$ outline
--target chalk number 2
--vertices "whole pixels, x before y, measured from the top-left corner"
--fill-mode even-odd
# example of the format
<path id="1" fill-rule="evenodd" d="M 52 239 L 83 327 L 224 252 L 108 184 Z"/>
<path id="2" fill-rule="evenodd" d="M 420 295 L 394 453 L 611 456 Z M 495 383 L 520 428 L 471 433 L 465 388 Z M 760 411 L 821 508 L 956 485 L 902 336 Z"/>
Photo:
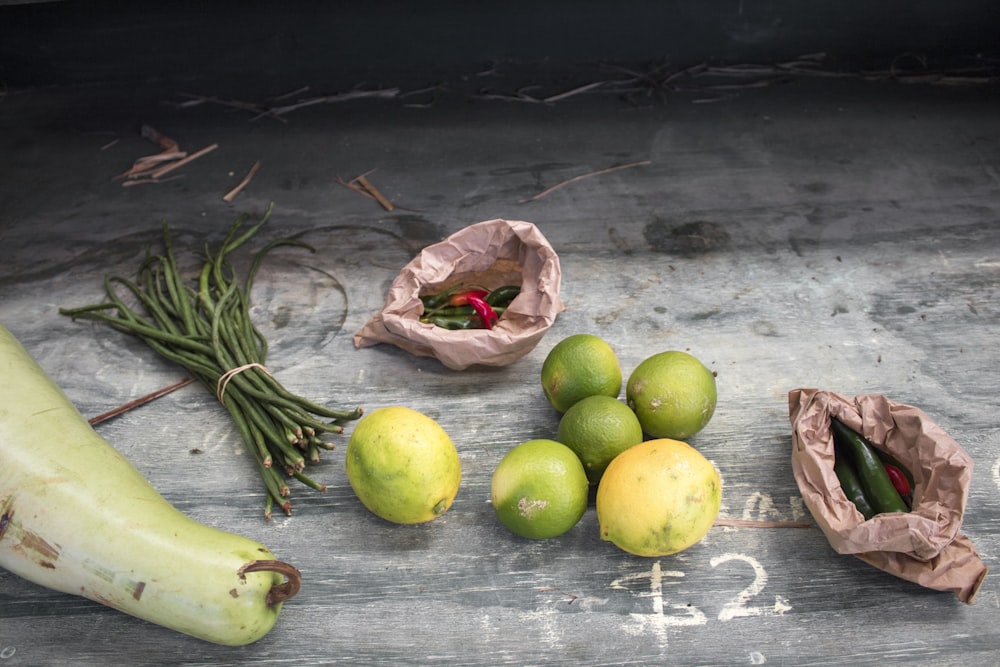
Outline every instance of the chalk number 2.
<path id="1" fill-rule="evenodd" d="M 780 615 L 792 608 L 786 598 L 776 594 L 773 606 L 754 606 L 749 603 L 761 594 L 767 583 L 768 576 L 762 565 L 755 559 L 746 555 L 735 553 L 726 553 L 711 559 L 710 564 L 713 568 L 732 562 L 742 562 L 749 566 L 753 573 L 753 578 L 747 586 L 725 602 L 717 617 L 719 621 L 729 621 L 735 618 L 759 616 Z M 654 615 L 661 616 L 661 624 L 676 626 L 703 625 L 707 622 L 707 616 L 698 608 L 689 604 L 666 604 L 663 593 L 664 578 L 681 578 L 685 576 L 684 572 L 662 570 L 658 560 L 649 571 L 634 574 L 614 580 L 611 584 L 612 588 L 625 589 L 627 583 L 645 579 L 649 579 L 649 592 L 642 595 L 651 598 Z M 677 612 L 684 612 L 677 615 L 665 614 L 668 609 Z"/>

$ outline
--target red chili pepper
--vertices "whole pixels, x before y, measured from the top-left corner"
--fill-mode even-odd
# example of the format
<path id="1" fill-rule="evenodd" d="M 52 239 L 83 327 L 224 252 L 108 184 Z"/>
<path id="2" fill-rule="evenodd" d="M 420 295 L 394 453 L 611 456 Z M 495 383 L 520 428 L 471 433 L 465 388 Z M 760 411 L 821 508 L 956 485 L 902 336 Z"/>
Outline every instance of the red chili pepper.
<path id="1" fill-rule="evenodd" d="M 448 302 L 450 306 L 455 306 L 472 305 L 470 299 L 475 298 L 480 300 L 487 296 L 488 292 L 484 290 L 475 289 L 454 294 L 450 297 Z"/>
<path id="2" fill-rule="evenodd" d="M 893 485 L 901 497 L 908 498 L 912 493 L 912 489 L 906 476 L 901 469 L 896 466 L 889 463 L 883 463 L 883 466 L 888 474 Z"/>
<path id="3" fill-rule="evenodd" d="M 472 295 L 468 295 L 467 300 L 467 304 L 471 306 L 476 312 L 482 322 L 484 328 L 488 329 L 492 329 L 494 323 L 498 321 L 498 315 L 488 303 L 480 296 Z"/>

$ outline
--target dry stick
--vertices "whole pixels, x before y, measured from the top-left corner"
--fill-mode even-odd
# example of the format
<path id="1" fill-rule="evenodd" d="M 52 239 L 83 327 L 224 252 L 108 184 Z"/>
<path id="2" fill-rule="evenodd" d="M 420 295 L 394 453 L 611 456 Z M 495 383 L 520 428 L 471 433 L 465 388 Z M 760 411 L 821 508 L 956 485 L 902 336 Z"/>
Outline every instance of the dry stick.
<path id="1" fill-rule="evenodd" d="M 260 115 L 270 115 L 283 122 L 287 122 L 271 113 L 270 109 L 261 105 L 255 103 L 238 100 L 224 99 L 213 96 L 206 96 L 190 93 L 182 92 L 178 94 L 191 100 L 186 103 L 178 103 L 177 106 L 184 107 L 193 106 L 207 102 L 216 104 L 241 110 L 257 112 Z"/>
<path id="2" fill-rule="evenodd" d="M 89 419 L 88 421 L 91 425 L 95 425 L 146 404 L 154 400 L 192 383 L 194 379 L 192 376 L 179 381 L 106 412 Z"/>
<path id="3" fill-rule="evenodd" d="M 400 89 L 394 88 L 370 90 L 355 90 L 348 92 L 321 96 L 307 99 L 291 104 L 269 109 L 267 113 L 262 113 L 258 117 L 264 116 L 269 114 L 278 117 L 289 112 L 318 104 L 341 102 L 361 98 L 394 98 L 400 94 Z"/>
<path id="4" fill-rule="evenodd" d="M 542 101 L 546 103 L 551 103 L 565 99 L 574 95 L 580 94 L 600 87 L 606 84 L 606 81 L 596 81 L 561 93 L 544 98 Z"/>
<path id="5" fill-rule="evenodd" d="M 140 135 L 145 139 L 161 147 L 160 153 L 141 157 L 135 160 L 131 168 L 112 179 L 117 180 L 125 178 L 133 178 L 144 176 L 159 163 L 177 159 L 181 159 L 187 156 L 186 152 L 180 151 L 178 143 L 174 140 L 162 134 L 154 128 L 148 125 L 143 125 L 140 130 Z"/>
<path id="6" fill-rule="evenodd" d="M 365 176 L 361 175 L 354 179 L 363 190 L 370 194 L 372 198 L 376 200 L 386 211 L 391 211 L 394 209 L 394 205 L 379 192 L 375 186 L 371 184 Z"/>
<path id="7" fill-rule="evenodd" d="M 132 179 L 145 177 L 163 163 L 185 158 L 189 155 L 181 150 L 174 152 L 166 152 L 149 156 L 145 156 L 138 158 L 128 170 L 116 176 L 113 180 Z"/>
<path id="8" fill-rule="evenodd" d="M 808 522 L 790 521 L 761 521 L 738 519 L 717 518 L 713 525 L 731 527 L 779 528 L 809 528 L 814 527 L 814 524 Z"/>
<path id="9" fill-rule="evenodd" d="M 176 141 L 162 134 L 151 126 L 145 124 L 140 128 L 140 133 L 142 137 L 160 146 L 163 152 L 175 152 L 179 150 L 179 146 Z"/>
<path id="10" fill-rule="evenodd" d="M 335 182 L 341 186 L 351 190 L 371 199 L 374 199 L 373 195 L 365 190 L 355 183 L 356 178 L 351 181 L 345 181 L 340 177 L 338 176 Z"/>
<path id="11" fill-rule="evenodd" d="M 161 176 L 182 166 L 218 148 L 218 144 L 211 144 L 193 153 L 182 159 L 164 166 L 150 173 L 150 175 L 153 179 L 157 179 Z"/>
<path id="12" fill-rule="evenodd" d="M 232 202 L 235 198 L 246 186 L 261 166 L 260 160 L 257 160 L 252 166 L 248 172 L 240 182 L 222 198 L 227 202 Z"/>
<path id="13" fill-rule="evenodd" d="M 367 175 L 372 173 L 376 170 L 373 169 L 353 178 L 349 181 L 344 181 L 339 175 L 336 179 L 336 183 L 342 186 L 366 197 L 370 199 L 378 201 L 375 193 L 379 191 L 373 187 L 367 179 Z M 390 201 L 388 204 L 394 208 Z M 364 184 L 361 183 L 367 184 L 367 188 Z"/>
<path id="14" fill-rule="evenodd" d="M 188 155 L 186 151 L 175 150 L 171 151 L 166 151 L 153 155 L 138 157 L 133 165 L 137 168 L 143 165 L 143 169 L 151 169 L 161 163 L 184 158 Z"/>
<path id="15" fill-rule="evenodd" d="M 189 98 L 189 102 L 176 104 L 180 107 L 185 107 L 207 102 L 242 110 L 257 112 L 250 120 L 254 121 L 263 117 L 270 117 L 284 123 L 288 122 L 283 115 L 295 110 L 318 104 L 339 102 L 362 98 L 393 98 L 399 96 L 401 90 L 397 88 L 370 90 L 355 90 L 343 93 L 308 98 L 291 104 L 274 107 L 270 107 L 255 103 L 236 100 L 224 99 L 213 96 L 206 96 L 182 92 L 181 96 Z M 289 93 L 281 97 L 286 98 L 293 94 Z"/>
<path id="16" fill-rule="evenodd" d="M 306 85 L 308 86 L 303 86 L 298 89 L 277 96 L 272 98 L 277 101 L 288 99 L 304 93 L 310 91 L 310 86 Z"/>
<path id="17" fill-rule="evenodd" d="M 183 178 L 183 175 L 175 175 L 164 179 L 144 177 L 136 177 L 128 179 L 122 183 L 122 187 L 129 187 L 146 184 L 156 184 L 168 182 L 172 180 Z"/>
<path id="18" fill-rule="evenodd" d="M 641 161 L 623 164 L 575 176 L 551 187 L 527 199 L 520 200 L 519 203 L 523 203 L 537 200 L 566 185 L 587 178 L 605 174 L 624 169 L 652 164 L 650 160 Z"/>

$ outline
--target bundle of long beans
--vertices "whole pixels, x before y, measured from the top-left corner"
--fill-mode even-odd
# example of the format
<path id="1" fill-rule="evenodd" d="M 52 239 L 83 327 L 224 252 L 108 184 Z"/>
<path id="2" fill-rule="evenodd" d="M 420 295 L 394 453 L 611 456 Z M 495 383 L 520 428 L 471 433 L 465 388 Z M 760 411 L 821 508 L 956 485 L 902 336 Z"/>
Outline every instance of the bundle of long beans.
<path id="1" fill-rule="evenodd" d="M 330 409 L 288 391 L 266 370 L 267 340 L 251 320 L 249 296 L 255 277 L 266 254 L 277 246 L 292 245 L 313 249 L 296 239 L 279 239 L 268 244 L 255 254 L 244 282 L 239 282 L 227 256 L 248 241 L 270 217 L 271 207 L 259 221 L 247 227 L 247 216 L 240 215 L 215 253 L 206 248 L 206 259 L 193 286 L 184 280 L 178 267 L 168 224 L 163 222 L 163 254 L 147 254 L 134 281 L 118 276 L 105 276 L 104 283 L 107 301 L 83 307 L 59 309 L 63 315 L 99 321 L 140 338 L 163 357 L 177 363 L 217 396 L 230 414 L 259 471 L 266 490 L 265 517 L 270 518 L 275 503 L 287 514 L 291 513 L 290 490 L 285 480 L 293 478 L 318 491 L 327 488 L 304 474 L 307 462 L 319 462 L 320 452 L 334 447 L 322 439 L 323 433 L 342 433 L 344 424 L 360 417 L 363 409 Z M 119 294 L 119 288 L 132 295 L 136 305 L 128 305 Z"/>

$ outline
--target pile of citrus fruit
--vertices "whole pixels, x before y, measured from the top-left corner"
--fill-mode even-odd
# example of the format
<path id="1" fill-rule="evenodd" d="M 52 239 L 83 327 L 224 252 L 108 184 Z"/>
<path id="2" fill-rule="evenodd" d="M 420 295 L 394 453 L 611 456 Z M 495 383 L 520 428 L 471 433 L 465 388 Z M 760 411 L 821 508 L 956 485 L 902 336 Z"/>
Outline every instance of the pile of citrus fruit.
<path id="1" fill-rule="evenodd" d="M 616 353 L 605 340 L 589 334 L 574 334 L 560 341 L 549 352 L 540 371 L 544 396 L 561 415 L 556 434 L 524 441 L 508 451 L 495 468 L 491 480 L 491 502 L 498 520 L 516 536 L 543 540 L 562 535 L 579 523 L 587 509 L 591 490 L 596 487 L 595 505 L 601 537 L 627 552 L 642 556 L 661 556 L 684 550 L 702 539 L 714 523 L 721 505 L 721 479 L 713 464 L 684 440 L 702 430 L 713 416 L 717 399 L 715 375 L 691 354 L 679 351 L 662 351 L 640 362 L 624 382 L 625 401 L 620 400 L 624 376 Z M 357 422 L 348 444 L 345 470 L 354 493 L 371 512 L 385 520 L 401 524 L 423 523 L 439 517 L 451 507 L 462 479 L 458 452 L 445 430 L 431 418 L 407 407 L 393 406 L 375 410 Z"/>
<path id="2" fill-rule="evenodd" d="M 626 402 L 619 400 L 623 377 L 618 357 L 607 341 L 589 334 L 575 334 L 560 341 L 548 353 L 541 370 L 542 389 L 551 406 L 562 414 L 554 439 L 534 439 L 514 447 L 499 463 L 492 478 L 491 499 L 499 521 L 515 534 L 539 540 L 560 535 L 575 526 L 585 513 L 590 486 L 597 485 L 596 510 L 602 538 L 630 553 L 643 556 L 667 555 L 687 548 L 701 540 L 714 523 L 721 505 L 721 478 L 712 463 L 684 440 L 704 429 L 714 414 L 717 398 L 715 375 L 692 355 L 678 350 L 656 353 L 636 366 L 625 383 Z"/>

